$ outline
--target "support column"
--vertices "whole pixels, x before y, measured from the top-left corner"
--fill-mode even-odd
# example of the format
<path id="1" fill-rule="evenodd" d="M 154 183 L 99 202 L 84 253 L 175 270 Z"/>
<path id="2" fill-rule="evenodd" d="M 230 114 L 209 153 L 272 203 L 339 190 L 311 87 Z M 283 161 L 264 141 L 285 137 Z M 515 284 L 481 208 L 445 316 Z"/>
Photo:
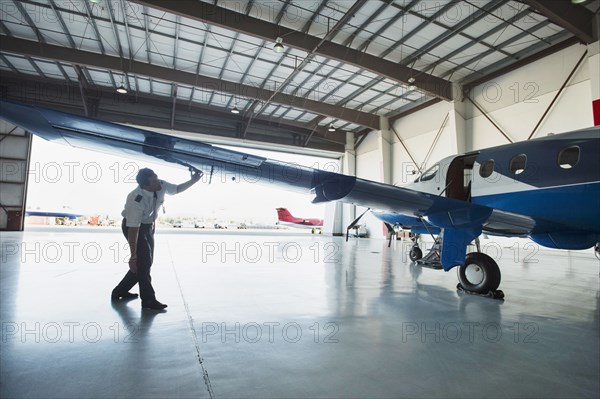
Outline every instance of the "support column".
<path id="1" fill-rule="evenodd" d="M 357 154 L 358 158 L 357 163 L 361 166 L 361 157 L 365 159 L 365 165 L 362 171 L 361 175 L 368 179 L 388 184 L 393 184 L 392 134 L 393 135 L 389 126 L 389 119 L 384 117 L 380 117 L 380 130 L 371 132 L 363 144 L 369 151 L 362 154 Z M 366 224 L 371 238 L 385 238 L 386 230 L 383 223 L 371 215 L 366 215 L 360 222 Z M 366 208 L 361 207 L 356 210 L 356 214 L 362 213 Z"/>
<path id="2" fill-rule="evenodd" d="M 389 124 L 389 119 L 382 116 L 380 118 L 380 125 L 381 129 L 379 132 L 379 146 L 381 153 L 381 166 L 380 170 L 381 176 L 381 182 L 389 184 L 392 184 L 393 163 L 392 154 L 392 133 Z"/>
<path id="3" fill-rule="evenodd" d="M 25 205 L 31 145 L 32 139 L 31 134 L 5 121 L 0 119 L 0 230 L 11 231 L 23 231 L 25 212 Z"/>
<path id="4" fill-rule="evenodd" d="M 593 116 L 594 127 L 600 125 L 600 40 L 588 45 L 588 63 L 590 80 Z"/>
<path id="5" fill-rule="evenodd" d="M 346 137 L 345 154 L 343 160 L 343 166 L 342 173 L 346 175 L 356 176 L 356 154 L 354 146 L 355 138 L 353 132 L 347 132 Z M 344 203 L 342 206 L 342 230 L 344 234 L 346 227 L 356 219 L 356 205 Z"/>
<path id="6" fill-rule="evenodd" d="M 450 111 L 449 125 L 454 126 L 456 138 L 457 153 L 460 154 L 473 150 L 472 131 L 468 131 L 468 129 L 465 117 L 467 104 L 463 101 L 455 101 L 451 103 L 453 108 Z"/>
<path id="7" fill-rule="evenodd" d="M 325 217 L 325 224 L 323 230 L 324 234 L 328 235 L 339 236 L 345 235 L 346 227 L 356 218 L 356 205 L 339 202 L 330 202 L 326 204 Z M 356 176 L 356 161 L 355 140 L 354 133 L 350 132 L 346 132 L 346 137 L 345 152 L 340 162 L 341 173 L 347 175 L 352 176 Z"/>

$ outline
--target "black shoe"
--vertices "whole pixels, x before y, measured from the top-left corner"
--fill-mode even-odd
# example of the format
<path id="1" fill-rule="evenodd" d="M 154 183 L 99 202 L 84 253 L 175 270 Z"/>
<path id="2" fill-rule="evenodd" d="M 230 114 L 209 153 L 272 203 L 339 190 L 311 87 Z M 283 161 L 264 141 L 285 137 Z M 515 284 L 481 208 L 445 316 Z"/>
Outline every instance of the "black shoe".
<path id="1" fill-rule="evenodd" d="M 155 301 L 148 303 L 143 303 L 141 308 L 146 309 L 161 310 L 165 309 L 168 305 L 161 303 L 155 300 Z"/>
<path id="2" fill-rule="evenodd" d="M 138 294 L 134 293 L 127 292 L 125 293 L 119 293 L 114 290 L 113 290 L 111 294 L 111 300 L 127 299 L 133 299 L 138 298 Z"/>

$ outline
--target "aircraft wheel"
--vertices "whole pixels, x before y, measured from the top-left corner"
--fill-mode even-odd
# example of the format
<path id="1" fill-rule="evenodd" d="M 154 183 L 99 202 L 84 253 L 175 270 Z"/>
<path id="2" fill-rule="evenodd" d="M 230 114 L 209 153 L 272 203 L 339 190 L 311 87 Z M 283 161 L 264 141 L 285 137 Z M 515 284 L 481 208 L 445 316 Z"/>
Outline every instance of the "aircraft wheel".
<path id="1" fill-rule="evenodd" d="M 422 258 L 422 252 L 420 248 L 415 246 L 413 246 L 410 251 L 409 253 L 409 257 L 412 262 L 413 262 Z"/>
<path id="2" fill-rule="evenodd" d="M 597 243 L 594 248 L 594 251 L 597 258 L 600 259 L 600 243 Z"/>
<path id="3" fill-rule="evenodd" d="M 464 264 L 459 267 L 458 272 L 458 276 L 460 283 L 465 290 L 477 293 L 484 294 L 497 289 L 500 283 L 501 275 L 498 265 L 491 257 L 483 253 L 478 252 L 474 252 L 467 255 Z"/>

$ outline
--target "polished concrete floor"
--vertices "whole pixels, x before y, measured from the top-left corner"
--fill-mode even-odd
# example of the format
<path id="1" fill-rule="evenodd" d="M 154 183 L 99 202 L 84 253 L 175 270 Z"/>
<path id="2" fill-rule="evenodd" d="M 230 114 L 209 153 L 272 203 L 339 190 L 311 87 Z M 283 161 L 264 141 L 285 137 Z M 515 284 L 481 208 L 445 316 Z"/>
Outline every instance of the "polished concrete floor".
<path id="1" fill-rule="evenodd" d="M 599 396 L 599 262 L 591 252 L 543 251 L 523 240 L 483 241 L 487 252 L 499 259 L 505 301 L 457 293 L 456 275 L 410 265 L 400 241 L 389 248 L 383 240 L 333 238 L 293 232 L 234 232 L 158 229 L 153 279 L 158 299 L 170 305 L 165 313 L 141 310 L 139 300 L 110 303 L 110 292 L 125 271 L 126 243 L 117 228 L 81 228 L 33 227 L 22 233 L 1 232 L 0 313 L 2 328 L 0 359 L 0 398 L 313 398 L 317 397 L 356 398 L 562 398 Z"/>

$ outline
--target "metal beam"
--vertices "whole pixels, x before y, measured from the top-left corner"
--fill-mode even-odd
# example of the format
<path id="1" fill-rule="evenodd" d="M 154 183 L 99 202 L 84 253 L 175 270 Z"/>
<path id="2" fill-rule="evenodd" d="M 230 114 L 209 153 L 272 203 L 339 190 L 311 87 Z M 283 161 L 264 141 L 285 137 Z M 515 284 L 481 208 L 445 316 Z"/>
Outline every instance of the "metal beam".
<path id="1" fill-rule="evenodd" d="M 404 149 L 411 159 L 411 160 L 417 169 L 419 174 L 421 173 L 421 169 L 419 165 L 414 158 L 411 153 L 406 146 L 404 142 L 398 133 L 393 126 L 394 125 L 390 123 L 390 128 L 393 132 Z"/>
<path id="2" fill-rule="evenodd" d="M 525 3 L 535 9 L 555 24 L 565 29 L 578 38 L 581 43 L 588 44 L 594 42 L 593 27 L 593 23 L 594 13 L 582 6 L 573 4 L 569 1 L 549 1 L 527 0 L 521 0 Z"/>
<path id="3" fill-rule="evenodd" d="M 176 102 L 177 98 L 177 91 L 178 87 L 177 84 L 173 84 L 172 87 L 172 106 L 171 117 L 171 121 L 170 126 L 171 124 L 171 129 L 174 129 L 175 123 Z"/>
<path id="4" fill-rule="evenodd" d="M 258 46 L 257 45 L 257 50 L 252 60 L 249 64 L 239 82 L 243 83 L 244 82 L 252 67 L 258 58 L 261 52 L 262 48 L 266 46 L 266 41 L 262 40 L 264 41 Z M 285 2 L 275 18 L 275 24 L 279 24 L 284 15 L 284 13 L 291 0 L 285 0 Z M 250 12 L 248 10 L 247 14 Z M 231 104 L 228 104 L 228 108 L 229 106 Z"/>
<path id="5" fill-rule="evenodd" d="M 318 127 L 320 122 L 326 118 L 323 117 L 319 117 L 312 123 L 314 123 L 314 127 L 312 130 L 310 134 L 305 140 L 303 144 L 304 147 L 306 147 L 313 136 Z"/>
<path id="6" fill-rule="evenodd" d="M 4 35 L 9 36 L 7 37 L 11 37 L 13 36 L 11 32 L 8 28 L 4 23 L 4 22 L 0 20 L 0 29 Z"/>
<path id="7" fill-rule="evenodd" d="M 56 6 L 54 2 L 54 0 L 49 0 L 50 5 L 59 22 L 61 27 L 63 31 L 67 37 L 69 43 L 72 48 L 76 48 L 77 47 L 60 13 L 56 10 Z"/>
<path id="8" fill-rule="evenodd" d="M 292 73 L 280 84 L 278 90 L 277 87 L 275 93 L 277 93 L 284 89 L 285 86 L 292 81 L 295 77 L 306 65 L 313 57 L 312 53 L 307 55 L 301 63 L 300 67 L 296 64 Z M 271 70 L 264 80 L 260 87 L 263 88 L 269 83 L 271 77 L 284 61 L 290 53 L 291 48 L 288 47 L 276 65 Z M 317 8 L 317 9 L 303 26 L 300 31 L 306 33 L 310 28 L 315 18 L 325 6 L 327 0 L 322 0 Z M 248 129 L 252 119 L 253 114 L 262 114 L 269 104 L 269 100 L 261 104 L 259 109 L 249 116 L 250 118 L 241 137 L 245 137 L 247 129 Z M 272 115 L 282 106 L 279 106 L 270 114 Z M 297 88 L 289 94 L 295 95 Z"/>
<path id="9" fill-rule="evenodd" d="M 71 79 L 64 69 L 62 65 L 59 62 L 55 62 L 55 64 L 60 71 L 66 81 L 69 82 L 71 81 Z"/>
<path id="10" fill-rule="evenodd" d="M 7 38 L 2 40 L 2 51 L 47 59 L 100 68 L 119 71 L 125 67 L 129 68 L 123 72 L 174 82 L 181 85 L 194 86 L 199 86 L 211 91 L 215 91 L 272 102 L 310 111 L 322 115 L 344 120 L 375 129 L 379 129 L 379 116 L 299 97 L 292 96 L 285 93 L 275 93 L 271 91 L 237 83 L 220 80 L 210 77 L 153 65 L 132 60 L 123 63 L 120 58 L 112 56 L 47 44 L 42 44 L 27 40 L 15 38 Z"/>
<path id="11" fill-rule="evenodd" d="M 489 55 L 494 53 L 494 51 L 490 49 L 475 56 L 467 60 L 442 74 L 444 76 L 451 76 L 457 71 L 473 63 L 474 62 L 482 59 Z M 542 21 L 527 31 L 522 32 L 506 40 L 499 45 L 499 47 L 504 47 L 516 42 L 533 32 L 546 26 L 551 22 L 547 21 Z M 524 51 L 531 52 L 531 48 L 541 45 L 546 46 L 548 45 L 546 41 L 535 44 Z M 478 75 L 483 76 L 486 74 L 479 70 L 473 73 L 473 75 Z M 503 63 L 509 63 L 514 61 L 510 59 L 506 58 L 501 61 Z M 559 31 L 558 35 L 562 35 L 564 33 Z M 486 67 L 485 69 L 490 67 Z"/>
<path id="12" fill-rule="evenodd" d="M 0 53 L 0 60 L 1 60 L 16 74 L 21 74 L 21 72 L 14 67 L 4 55 Z M 4 72 L 2 75 L 3 75 L 4 78 Z"/>
<path id="13" fill-rule="evenodd" d="M 129 30 L 128 17 L 128 16 L 123 0 L 120 0 L 120 4 L 121 10 L 123 16 L 123 20 L 125 25 L 125 35 L 127 40 L 128 46 L 128 53 L 129 59 L 133 59 L 133 49 L 131 39 L 131 35 Z M 175 50 L 177 47 L 177 40 L 175 43 Z M 116 40 L 119 40 L 118 36 Z"/>
<path id="14" fill-rule="evenodd" d="M 545 118 L 552 108 L 556 101 L 560 96 L 571 79 L 575 73 L 579 68 L 581 64 L 587 56 L 589 50 L 585 50 L 579 60 L 574 67 L 563 83 L 558 91 L 548 106 L 535 126 L 531 133 L 526 140 L 530 140 L 536 132 L 539 127 Z"/>
<path id="15" fill-rule="evenodd" d="M 148 63 L 151 63 L 151 59 L 150 57 L 151 53 L 150 44 L 151 39 L 150 41 L 149 27 L 148 29 L 149 23 L 148 12 L 146 7 L 143 8 L 144 21 L 145 37 L 146 53 Z M 200 61 L 198 64 L 198 69 L 199 67 Z"/>
<path id="16" fill-rule="evenodd" d="M 102 36 L 101 36 L 96 23 L 90 4 L 87 3 L 89 2 L 83 2 L 87 17 L 89 23 L 91 24 L 98 42 L 99 48 L 102 54 L 105 54 L 106 51 L 102 42 Z M 54 8 L 58 9 L 58 6 Z"/>
<path id="17" fill-rule="evenodd" d="M 107 5 L 108 13 L 115 38 L 115 41 L 117 45 L 118 53 L 122 60 L 123 56 L 123 52 L 117 27 L 116 22 L 115 24 L 114 12 L 113 12 L 111 3 L 110 1 L 106 3 Z M 121 68 L 118 69 L 122 69 L 122 66 Z"/>
<path id="18" fill-rule="evenodd" d="M 78 78 L 78 83 L 80 91 L 82 103 L 83 103 L 84 110 L 85 116 L 90 116 L 90 112 L 89 112 L 87 96 L 85 90 L 88 85 L 88 84 L 79 65 L 75 65 L 73 66 L 77 74 Z"/>
<path id="19" fill-rule="evenodd" d="M 528 48 L 516 54 L 520 59 L 519 61 L 506 65 L 501 61 L 491 65 L 478 72 L 467 77 L 461 82 L 463 86 L 463 92 L 498 77 L 536 61 L 564 49 L 574 45 L 578 43 L 578 39 L 573 36 L 552 46 L 529 55 L 527 53 L 531 52 L 532 48 Z"/>
<path id="20" fill-rule="evenodd" d="M 14 3 L 25 21 L 34 32 L 40 43 L 46 43 L 46 41 L 44 37 L 41 33 L 36 24 L 34 23 L 29 14 L 25 9 L 22 4 L 18 1 L 14 1 Z"/>
<path id="21" fill-rule="evenodd" d="M 486 119 L 509 141 L 509 143 L 514 143 L 514 140 L 508 136 L 500 126 L 490 117 L 488 112 L 485 110 L 467 95 L 465 95 L 465 97 L 471 104 L 476 107 Z"/>
<path id="22" fill-rule="evenodd" d="M 454 28 L 441 22 L 443 13 L 451 8 L 456 4 L 460 2 L 452 0 L 445 4 L 435 13 L 431 16 L 427 16 L 412 10 L 407 10 L 406 12 L 426 21 L 405 35 L 403 40 L 401 40 L 396 43 L 387 50 L 382 55 L 386 54 L 405 42 L 407 38 L 413 36 L 416 32 L 414 31 L 423 29 L 426 25 L 431 24 L 438 26 L 447 31 L 450 31 Z M 510 53 L 504 51 L 500 48 L 483 41 L 479 42 L 480 44 L 487 47 L 491 50 L 499 52 L 508 57 L 511 57 Z M 477 41 L 477 38 L 467 34 L 463 31 L 459 31 L 458 34 L 463 37 L 471 41 Z M 392 3 L 393 6 L 400 9 L 405 9 L 402 5 L 396 3 Z"/>
<path id="23" fill-rule="evenodd" d="M 171 97 L 141 93 L 118 94 L 108 86 L 83 85 L 83 94 L 88 100 L 92 99 L 98 104 L 97 115 L 89 109 L 90 115 L 115 122 L 132 123 L 153 127 L 203 133 L 209 135 L 234 137 L 235 125 L 240 122 L 239 116 L 234 116 L 224 108 L 195 105 L 177 109 L 177 119 L 172 119 L 173 102 Z M 78 114 L 82 113 L 80 98 L 82 88 L 73 82 L 16 73 L 4 72 L 2 82 L 7 99 L 32 103 Z M 261 137 L 260 141 L 280 144 L 286 140 L 291 143 L 289 137 L 293 134 L 307 137 L 314 131 L 309 148 L 323 149 L 323 142 L 340 147 L 332 150 L 342 152 L 345 139 L 341 134 L 332 134 L 322 127 L 314 128 L 313 123 L 301 123 L 289 120 L 272 121 L 255 117 L 252 128 L 249 132 L 249 140 L 256 140 Z M 48 97 L 42 94 L 49 93 Z M 241 118 L 242 122 L 247 118 Z"/>
<path id="24" fill-rule="evenodd" d="M 484 33 L 476 38 L 476 41 L 470 41 L 458 48 L 447 54 L 442 58 L 432 63 L 422 70 L 429 71 L 434 69 L 438 65 L 446 61 L 452 62 L 451 59 L 455 56 L 460 54 L 464 54 L 467 49 L 471 47 L 476 43 L 481 43 L 487 38 L 507 28 L 505 24 L 499 24 L 493 28 L 488 30 Z M 513 22 L 517 21 L 524 17 L 528 15 L 530 11 L 529 7 L 525 6 L 526 9 L 518 12 L 513 16 L 506 21 L 507 24 L 513 24 Z"/>
<path id="25" fill-rule="evenodd" d="M 343 46 L 350 47 L 355 37 L 378 16 L 390 5 L 387 4 L 382 4 L 374 13 L 370 15 L 368 19 L 363 22 L 360 26 L 355 29 L 353 33 L 342 42 Z M 320 100 L 323 101 L 338 91 L 341 87 L 350 82 L 357 76 L 364 72 L 360 69 L 355 72 L 341 84 L 321 98 Z M 331 78 L 338 70 L 337 67 L 331 69 L 331 71 L 313 86 L 305 95 L 306 96 L 317 87 L 318 87 L 326 80 Z M 294 91 L 294 93 L 299 89 L 304 87 L 304 83 L 310 78 L 317 75 L 309 75 L 302 84 L 297 87 Z M 281 116 L 285 116 L 291 109 L 287 109 Z M 303 112 L 298 118 L 303 117 L 307 112 Z M 278 107 L 271 113 L 274 114 L 280 108 Z M 344 64 L 340 63 L 339 62 L 338 67 Z M 335 105 L 343 105 L 338 103 Z"/>
<path id="26" fill-rule="evenodd" d="M 269 41 L 273 41 L 277 37 L 285 37 L 285 45 L 293 47 L 309 53 L 313 52 L 318 55 L 344 62 L 404 84 L 408 84 L 408 79 L 418 73 L 419 79 L 417 86 L 422 90 L 438 97 L 448 100 L 452 100 L 452 87 L 451 82 L 429 74 L 425 74 L 394 62 L 329 41 L 262 20 L 245 15 L 207 3 L 187 0 L 170 1 L 160 0 L 131 0 L 133 2 L 209 24 Z"/>
<path id="27" fill-rule="evenodd" d="M 408 110 L 398 114 L 394 115 L 388 117 L 390 126 L 392 126 L 395 121 L 400 119 L 413 113 L 426 108 L 435 104 L 439 102 L 441 100 L 436 98 L 431 100 L 430 100 L 423 103 L 419 105 L 415 106 Z"/>
<path id="28" fill-rule="evenodd" d="M 422 56 L 431 52 L 435 48 L 456 35 L 457 35 L 467 27 L 482 19 L 505 3 L 505 0 L 494 0 L 487 4 L 482 8 L 452 27 L 448 30 L 435 38 L 428 43 L 411 54 L 402 61 L 403 64 L 407 65 L 418 59 Z"/>
<path id="29" fill-rule="evenodd" d="M 400 38 L 391 46 L 380 55 L 384 56 L 389 54 L 397 48 L 401 46 L 414 36 L 424 29 L 430 24 L 434 23 L 441 16 L 458 3 L 458 0 L 451 0 L 443 5 L 439 4 L 436 4 L 437 11 L 429 17 L 413 11 L 397 4 L 392 4 L 397 8 L 401 10 L 404 14 L 408 13 L 417 17 L 423 20 L 419 25 L 409 31 Z M 410 63 L 402 61 L 405 66 Z M 446 26 L 444 29 L 448 29 Z"/>
<path id="30" fill-rule="evenodd" d="M 147 8 L 143 6 L 142 11 L 143 17 L 137 18 L 139 24 L 128 24 L 129 31 L 134 32 L 137 37 L 142 36 L 149 38 L 149 33 L 169 40 L 175 40 L 176 35 L 159 30 L 147 29 L 151 24 L 147 21 L 148 13 Z M 98 12 L 91 20 L 90 14 L 85 12 L 78 11 L 72 8 L 63 8 L 58 3 L 55 10 L 69 15 L 78 16 L 87 20 L 94 26 L 98 23 L 104 23 L 112 26 L 113 22 L 118 28 L 121 31 L 126 29 L 125 24 L 117 19 L 111 22 L 110 17 L 101 16 L 108 13 L 99 14 Z M 184 36 L 179 35 L 178 41 L 221 51 L 222 47 L 216 45 L 206 44 L 206 40 L 200 40 L 200 35 L 192 37 Z M 223 33 L 217 32 L 211 32 L 211 26 L 206 24 L 199 26 L 186 24 L 186 26 L 198 29 L 214 36 L 217 41 L 219 37 L 230 37 Z M 51 5 L 34 2 L 30 0 L 19 0 L 24 4 L 52 11 Z M 261 50 L 264 46 L 264 40 L 257 52 L 259 60 L 274 65 L 279 65 L 279 64 L 261 56 Z M 248 58 L 249 61 L 254 58 L 245 51 L 233 51 L 232 55 Z M 202 58 L 198 57 L 193 59 L 189 59 L 186 61 L 195 62 L 200 68 Z M 151 53 L 150 48 L 151 40 L 145 40 L 147 54 Z M 88 7 L 92 6 L 97 8 L 97 4 L 88 1 L 83 3 Z M 242 38 L 240 40 L 247 44 L 256 45 L 253 41 L 247 41 Z M 158 49 L 153 53 L 162 56 L 163 54 Z M 263 76 L 253 76 L 253 78 L 265 80 Z M 112 50 L 117 53 L 117 48 L 112 46 L 108 43 Z M 364 49 L 361 44 L 356 50 L 362 51 Z M 136 50 L 132 58 L 136 58 L 138 50 Z M 154 27 L 158 26 L 160 19 L 154 25 Z M 135 12 L 127 15 L 136 16 Z M 384 0 L 389 3 L 392 0 Z M 334 75 L 332 79 L 337 81 Z M 98 45 L 102 46 L 101 40 Z M 176 20 L 171 17 L 172 22 Z M 139 49 L 145 48 L 141 45 Z M 414 0 L 413 3 L 421 0 Z M 152 63 L 149 59 L 147 63 Z M 245 82 L 240 79 L 240 83 Z M 194 88 L 191 93 L 195 92 Z M 100 50 L 104 53 L 104 49 Z"/>

